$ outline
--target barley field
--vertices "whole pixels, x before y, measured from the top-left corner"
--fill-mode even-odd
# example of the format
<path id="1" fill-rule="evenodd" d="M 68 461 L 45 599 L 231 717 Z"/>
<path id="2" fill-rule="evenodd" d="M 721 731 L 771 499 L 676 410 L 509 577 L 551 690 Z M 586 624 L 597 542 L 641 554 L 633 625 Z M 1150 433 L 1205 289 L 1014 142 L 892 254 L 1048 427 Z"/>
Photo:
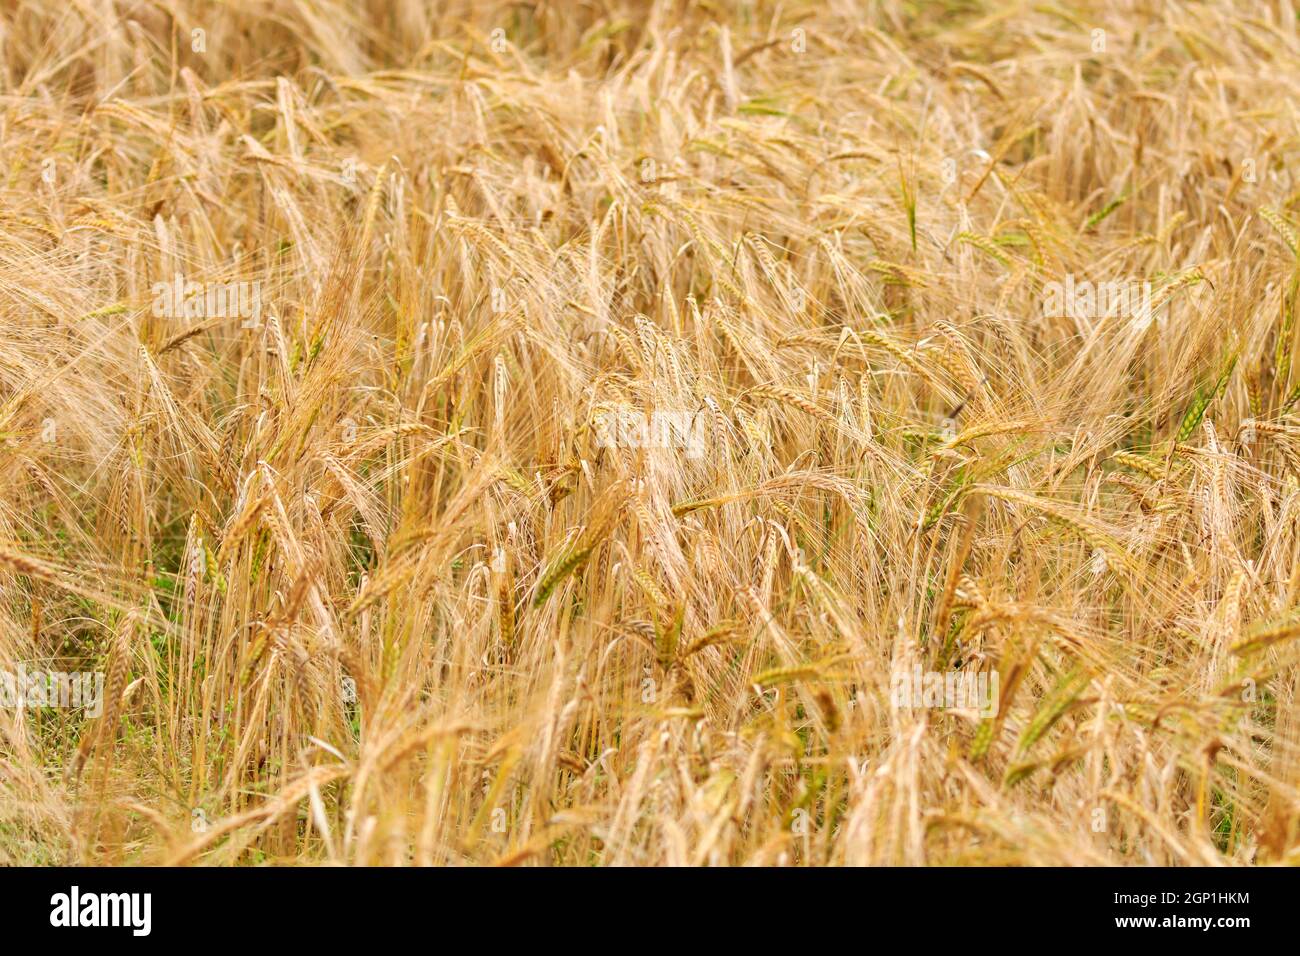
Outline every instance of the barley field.
<path id="1" fill-rule="evenodd" d="M 1275 865 L 1300 863 L 1300 384 L 1296 314 L 1300 274 L 1300 32 L 1292 3 L 672 0 L 228 0 L 23 0 L 0 11 L 0 864 L 30 865 Z"/>

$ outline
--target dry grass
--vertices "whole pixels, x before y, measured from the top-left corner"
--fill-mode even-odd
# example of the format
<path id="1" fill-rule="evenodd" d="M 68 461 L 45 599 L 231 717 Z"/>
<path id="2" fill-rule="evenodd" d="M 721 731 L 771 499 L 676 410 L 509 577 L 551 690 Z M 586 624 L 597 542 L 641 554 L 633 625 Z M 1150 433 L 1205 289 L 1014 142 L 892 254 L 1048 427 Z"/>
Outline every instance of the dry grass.
<path id="1" fill-rule="evenodd" d="M 0 665 L 40 660 L 105 674 L 105 712 L 18 708 L 0 711 L 0 861 L 25 863 L 976 864 L 1268 864 L 1300 861 L 1300 622 L 1300 426 L 1294 337 L 1300 40 L 1291 4 L 1228 0 L 1189 4 L 634 2 L 104 2 L 9 4 L 0 15 L 0 439 Z M 895 667 L 998 674 L 998 713 L 902 707 L 889 690 Z M 157 315 L 155 285 L 180 273 L 196 283 L 259 283 L 261 322 L 210 314 Z M 1155 315 L 1050 313 L 1047 287 L 1067 274 L 1094 282 L 1150 281 Z M 702 444 L 631 444 L 601 429 L 637 414 L 687 424 Z"/>

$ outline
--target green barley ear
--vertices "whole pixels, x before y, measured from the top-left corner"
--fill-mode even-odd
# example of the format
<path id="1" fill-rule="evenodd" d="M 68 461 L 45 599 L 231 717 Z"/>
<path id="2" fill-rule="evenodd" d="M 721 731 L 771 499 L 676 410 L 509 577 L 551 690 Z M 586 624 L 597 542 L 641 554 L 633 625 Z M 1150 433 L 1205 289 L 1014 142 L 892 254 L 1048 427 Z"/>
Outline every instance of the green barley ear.
<path id="1" fill-rule="evenodd" d="M 1275 362 L 1274 391 L 1280 399 L 1289 385 L 1291 362 L 1294 316 L 1297 292 L 1300 287 L 1300 262 L 1293 271 L 1290 284 L 1282 303 L 1282 311 L 1275 353 Z M 1258 412 L 1255 417 L 1260 417 Z"/>
<path id="2" fill-rule="evenodd" d="M 985 756 L 993 740 L 997 722 L 996 718 L 987 718 L 982 720 L 973 739 L 968 752 L 970 760 L 977 761 Z"/>
<path id="3" fill-rule="evenodd" d="M 1235 347 L 1225 361 L 1214 388 L 1212 398 L 1217 400 L 1226 390 L 1228 383 L 1237 363 L 1240 352 L 1239 348 Z"/>
<path id="4" fill-rule="evenodd" d="M 1187 441 L 1198 426 L 1210 404 L 1222 394 L 1226 387 L 1237 360 L 1237 354 L 1235 350 L 1226 361 L 1214 385 L 1207 389 L 1198 389 L 1196 394 L 1184 415 L 1176 436 L 1176 443 L 1181 444 Z"/>
<path id="5" fill-rule="evenodd" d="M 571 550 L 561 557 L 546 573 L 543 577 L 533 602 L 533 607 L 539 607 L 544 604 L 556 586 L 585 563 L 590 557 L 595 547 L 590 546 Z"/>
<path id="6" fill-rule="evenodd" d="M 901 156 L 898 161 L 898 170 L 900 194 L 906 212 L 912 250 L 917 251 L 916 227 L 917 223 L 917 205 L 914 185 L 909 180 L 903 168 Z"/>
<path id="7" fill-rule="evenodd" d="M 685 607 L 685 601 L 681 601 L 677 607 L 670 625 L 662 630 L 658 635 L 659 641 L 659 659 L 662 666 L 666 668 L 677 659 L 684 619 Z"/>
<path id="8" fill-rule="evenodd" d="M 1124 204 L 1128 198 L 1127 194 L 1118 197 L 1110 201 L 1100 210 L 1092 215 L 1084 222 L 1082 231 L 1089 231 L 1093 229 Z"/>
<path id="9" fill-rule="evenodd" d="M 541 578 L 532 606 L 537 608 L 543 604 L 558 585 L 587 561 L 612 530 L 616 520 L 626 504 L 628 493 L 626 486 L 617 486 L 608 490 L 605 505 L 595 512 L 596 518 L 568 549 L 554 562 Z"/>
<path id="10" fill-rule="evenodd" d="M 1075 670 L 1063 676 L 1051 693 L 1047 696 L 1042 705 L 1024 730 L 1018 743 L 1016 752 L 1019 756 L 1027 753 L 1042 736 L 1057 722 L 1088 684 L 1091 679 L 1089 674 L 1081 670 Z"/>
<path id="11" fill-rule="evenodd" d="M 1001 265 L 1005 266 L 1009 265 L 1009 259 L 1004 255 L 996 242 L 988 237 L 970 232 L 964 231 L 959 233 L 956 238 L 958 242 L 972 246 L 983 252 Z"/>
<path id="12" fill-rule="evenodd" d="M 1199 389 L 1185 412 L 1176 436 L 1176 442 L 1182 444 L 1192 435 L 1202 419 L 1213 397 L 1212 391 Z"/>
<path id="13" fill-rule="evenodd" d="M 819 677 L 821 673 L 820 667 L 816 664 L 806 664 L 787 667 L 772 668 L 752 675 L 749 679 L 749 683 L 761 687 L 769 687 L 801 681 L 813 680 Z"/>
<path id="14" fill-rule="evenodd" d="M 1013 765 L 1008 768 L 1003 780 L 1004 787 L 1011 788 L 1026 780 L 1045 765 L 1045 761 L 1031 761 Z"/>
<path id="15" fill-rule="evenodd" d="M 1280 643 L 1300 636 L 1300 618 L 1293 614 L 1281 618 L 1256 624 L 1245 630 L 1242 640 L 1232 646 L 1231 651 L 1234 655 L 1242 656 L 1257 652 Z"/>
<path id="16" fill-rule="evenodd" d="M 1294 255 L 1300 257 L 1300 243 L 1297 239 L 1296 231 L 1286 219 L 1279 212 L 1268 207 L 1261 207 L 1259 211 L 1262 218 L 1279 234 Z"/>

